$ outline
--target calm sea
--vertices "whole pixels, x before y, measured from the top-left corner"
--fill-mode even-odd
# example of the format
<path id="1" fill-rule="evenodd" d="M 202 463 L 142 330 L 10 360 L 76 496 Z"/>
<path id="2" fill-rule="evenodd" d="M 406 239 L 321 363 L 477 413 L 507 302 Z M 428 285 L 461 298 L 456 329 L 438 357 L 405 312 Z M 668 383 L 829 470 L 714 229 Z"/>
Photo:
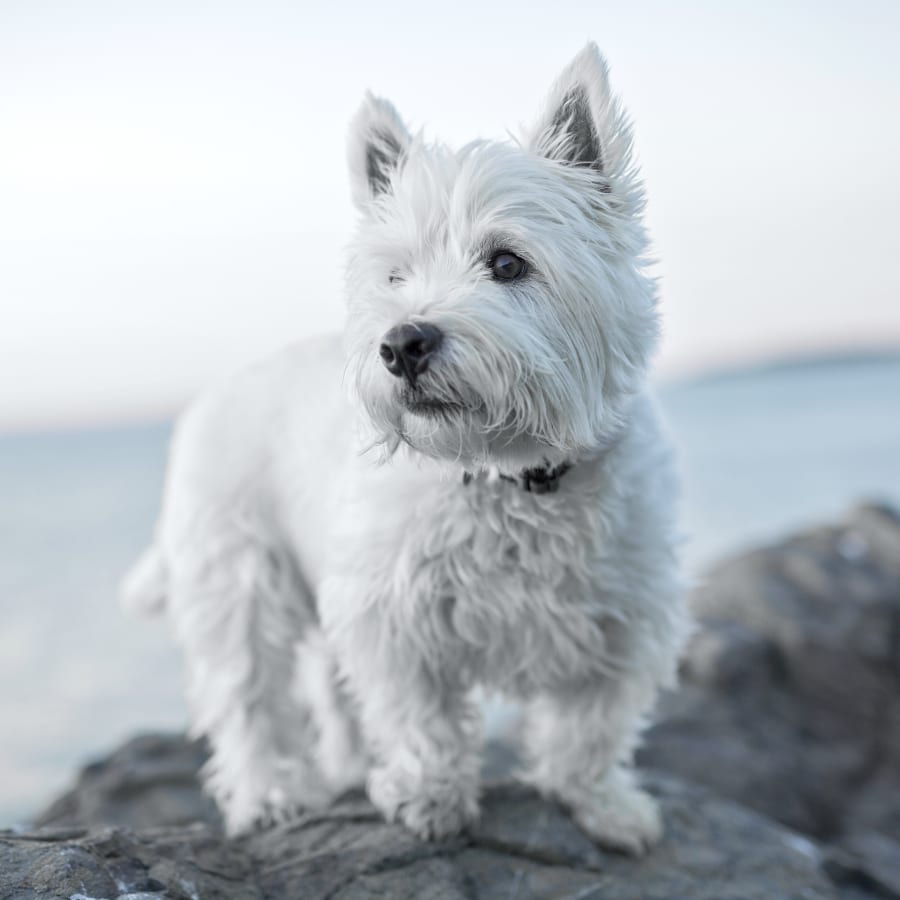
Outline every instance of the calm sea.
<path id="1" fill-rule="evenodd" d="M 179 658 L 161 624 L 132 621 L 120 614 L 115 601 L 118 579 L 149 539 L 160 493 L 169 425 L 0 437 L 0 825 L 27 817 L 68 783 L 76 766 L 138 729 L 182 727 L 185 721 Z M 681 454 L 684 483 L 685 558 L 693 571 L 720 555 L 838 515 L 857 499 L 872 498 L 900 502 L 900 359 L 869 359 L 758 370 L 663 385 L 659 394 Z"/>

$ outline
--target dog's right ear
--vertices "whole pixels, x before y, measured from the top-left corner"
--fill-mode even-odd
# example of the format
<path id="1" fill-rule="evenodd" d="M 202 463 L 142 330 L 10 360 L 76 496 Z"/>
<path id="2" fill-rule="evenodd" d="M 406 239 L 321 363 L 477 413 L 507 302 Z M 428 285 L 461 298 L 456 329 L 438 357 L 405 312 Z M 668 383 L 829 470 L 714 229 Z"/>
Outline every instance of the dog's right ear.
<path id="1" fill-rule="evenodd" d="M 354 203 L 361 209 L 365 209 L 372 199 L 390 189 L 393 175 L 401 166 L 411 140 L 409 132 L 392 104 L 367 92 L 362 105 L 351 123 L 348 146 L 348 155 Z"/>
<path id="2" fill-rule="evenodd" d="M 604 177 L 608 191 L 630 176 L 631 132 L 628 120 L 611 91 L 607 64 L 594 43 L 588 43 L 563 71 L 551 89 L 546 103 L 526 140 L 526 145 L 539 154 L 568 165 L 586 168 Z"/>

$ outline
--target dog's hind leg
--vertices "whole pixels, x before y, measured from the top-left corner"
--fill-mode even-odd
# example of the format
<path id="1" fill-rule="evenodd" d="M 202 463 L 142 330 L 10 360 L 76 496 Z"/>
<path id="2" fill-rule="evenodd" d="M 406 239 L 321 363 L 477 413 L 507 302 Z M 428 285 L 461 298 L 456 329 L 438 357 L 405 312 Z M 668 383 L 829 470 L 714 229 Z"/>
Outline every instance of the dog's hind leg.
<path id="1" fill-rule="evenodd" d="M 316 725 L 316 765 L 333 793 L 338 795 L 352 788 L 360 788 L 365 785 L 369 759 L 364 747 L 358 721 L 351 707 L 350 699 L 338 679 L 336 662 L 321 629 L 317 627 L 308 630 L 297 649 L 294 683 L 294 697 L 311 711 Z"/>
<path id="2" fill-rule="evenodd" d="M 289 814 L 296 806 L 316 806 L 328 801 L 328 794 L 313 761 L 314 728 L 309 711 L 296 701 L 291 688 L 296 644 L 315 621 L 308 591 L 288 554 L 273 546 L 251 521 L 241 521 L 232 511 L 226 516 L 208 516 L 168 545 L 169 609 L 178 639 L 185 652 L 192 733 L 208 737 L 211 755 L 203 773 L 206 787 L 222 809 L 229 834 L 243 831 L 258 821 Z"/>

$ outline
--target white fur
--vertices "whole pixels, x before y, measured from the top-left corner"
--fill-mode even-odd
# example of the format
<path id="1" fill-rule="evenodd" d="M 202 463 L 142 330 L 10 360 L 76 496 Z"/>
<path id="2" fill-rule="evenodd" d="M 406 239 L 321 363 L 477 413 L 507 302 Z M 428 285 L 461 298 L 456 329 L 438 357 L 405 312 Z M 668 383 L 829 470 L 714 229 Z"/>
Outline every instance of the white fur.
<path id="1" fill-rule="evenodd" d="M 631 162 L 630 130 L 609 89 L 605 63 L 591 44 L 564 71 L 530 134 L 519 144 L 474 143 L 456 152 L 409 135 L 390 103 L 368 97 L 351 130 L 349 160 L 361 220 L 347 269 L 349 321 L 343 349 L 336 338 L 305 342 L 210 392 L 188 411 L 178 425 L 155 545 L 140 561 L 126 588 L 128 605 L 151 610 L 164 602 L 185 651 L 194 731 L 209 737 L 213 754 L 204 774 L 232 832 L 319 803 L 365 778 L 374 804 L 426 838 L 453 834 L 478 814 L 479 720 L 471 695 L 476 685 L 499 691 L 526 704 L 527 779 L 570 806 L 581 825 L 604 844 L 639 853 L 660 835 L 658 812 L 629 769 L 633 749 L 660 687 L 672 684 L 687 625 L 673 544 L 674 481 L 670 451 L 643 383 L 657 332 L 655 286 L 645 271 L 641 187 Z M 445 341 L 420 383 L 429 398 L 457 404 L 446 416 L 410 412 L 378 353 L 384 332 L 399 323 L 427 321 L 443 330 Z M 555 493 L 533 494 L 501 477 L 530 467 L 571 463 Z M 500 247 L 528 260 L 530 273 L 516 283 L 492 280 L 486 258 Z"/>

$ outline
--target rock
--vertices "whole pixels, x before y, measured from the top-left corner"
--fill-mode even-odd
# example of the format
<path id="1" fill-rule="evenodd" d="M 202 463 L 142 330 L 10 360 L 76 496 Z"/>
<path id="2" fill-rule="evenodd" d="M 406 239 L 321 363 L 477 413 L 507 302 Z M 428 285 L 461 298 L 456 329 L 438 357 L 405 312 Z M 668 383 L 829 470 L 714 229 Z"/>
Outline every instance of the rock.
<path id="1" fill-rule="evenodd" d="M 155 807 L 166 818 L 169 807 L 158 800 L 164 788 L 156 774 L 178 770 L 198 749 L 171 736 L 144 736 L 85 771 L 67 804 L 57 804 L 41 818 L 50 822 L 52 810 L 69 825 L 49 825 L 26 833 L 0 832 L 0 898 L 52 897 L 133 900 L 251 898 L 480 898 L 675 898 L 836 898 L 815 845 L 756 814 L 670 776 L 651 776 L 647 787 L 660 798 L 667 827 L 662 844 L 641 861 L 602 851 L 581 833 L 563 809 L 512 783 L 500 783 L 486 788 L 481 824 L 469 834 L 443 843 L 423 844 L 401 827 L 385 823 L 364 797 L 350 794 L 326 812 L 304 814 L 294 821 L 227 842 L 214 822 L 126 828 L 78 826 L 79 809 L 95 822 L 109 801 L 109 813 L 125 819 L 131 763 L 135 763 L 134 806 L 156 797 Z M 184 810 L 186 791 L 200 792 L 179 777 L 175 783 L 176 810 Z"/>
<path id="2" fill-rule="evenodd" d="M 79 774 L 76 785 L 33 819 L 36 826 L 59 828 L 99 826 L 124 826 L 134 829 L 202 822 L 221 830 L 221 819 L 213 801 L 198 788 L 197 772 L 207 757 L 203 742 L 189 742 L 180 734 L 151 733 L 139 735 L 129 740 L 107 757 L 87 765 Z"/>
<path id="3" fill-rule="evenodd" d="M 134 736 L 108 756 L 85 766 L 79 774 L 75 785 L 33 819 L 35 826 L 59 828 L 114 825 L 136 829 L 201 822 L 222 831 L 222 820 L 214 802 L 200 790 L 197 774 L 208 753 L 203 741 L 188 741 L 181 733 L 148 733 Z M 513 770 L 520 761 L 509 743 L 492 741 L 484 747 L 482 774 L 484 780 L 498 780 Z"/>
<path id="4" fill-rule="evenodd" d="M 845 892 L 852 890 L 859 894 L 895 899 L 900 897 L 900 843 L 881 834 L 869 832 L 854 834 L 846 837 L 838 848 L 832 848 L 827 852 L 826 867 L 835 882 L 841 885 Z"/>
<path id="5" fill-rule="evenodd" d="M 667 699 L 640 755 L 641 763 L 684 776 L 814 837 L 844 846 L 859 866 L 875 858 L 850 849 L 851 835 L 880 834 L 888 841 L 900 841 L 900 515 L 884 506 L 868 505 L 854 509 L 842 524 L 818 529 L 736 557 L 713 568 L 692 601 L 702 628 L 691 643 L 683 669 L 683 690 Z"/>
<path id="6" fill-rule="evenodd" d="M 64 897 L 70 899 L 376 897 L 483 898 L 503 897 L 620 898 L 900 898 L 900 516 L 886 507 L 870 505 L 854 510 L 845 522 L 744 554 L 715 567 L 693 600 L 701 625 L 684 663 L 683 689 L 668 698 L 641 754 L 641 764 L 670 773 L 650 777 L 649 787 L 660 799 L 667 827 L 663 843 L 641 861 L 598 850 L 576 827 L 563 810 L 508 782 L 486 789 L 482 822 L 471 833 L 449 842 L 423 845 L 398 826 L 385 824 L 362 796 L 347 796 L 331 809 L 230 842 L 223 837 L 217 812 L 200 791 L 195 774 L 204 757 L 204 747 L 172 735 L 143 735 L 83 771 L 75 788 L 38 817 L 34 831 L 0 833 L 0 898 Z M 512 753 L 496 744 L 488 752 L 490 774 L 508 772 Z"/>
<path id="7" fill-rule="evenodd" d="M 72 900 L 202 900 L 263 897 L 252 881 L 253 863 L 243 847 L 225 843 L 219 834 L 202 825 L 143 830 L 140 834 L 118 828 L 79 829 L 43 829 L 22 834 L 0 832 L 0 897 L 27 900 L 39 898 L 68 898 Z"/>

